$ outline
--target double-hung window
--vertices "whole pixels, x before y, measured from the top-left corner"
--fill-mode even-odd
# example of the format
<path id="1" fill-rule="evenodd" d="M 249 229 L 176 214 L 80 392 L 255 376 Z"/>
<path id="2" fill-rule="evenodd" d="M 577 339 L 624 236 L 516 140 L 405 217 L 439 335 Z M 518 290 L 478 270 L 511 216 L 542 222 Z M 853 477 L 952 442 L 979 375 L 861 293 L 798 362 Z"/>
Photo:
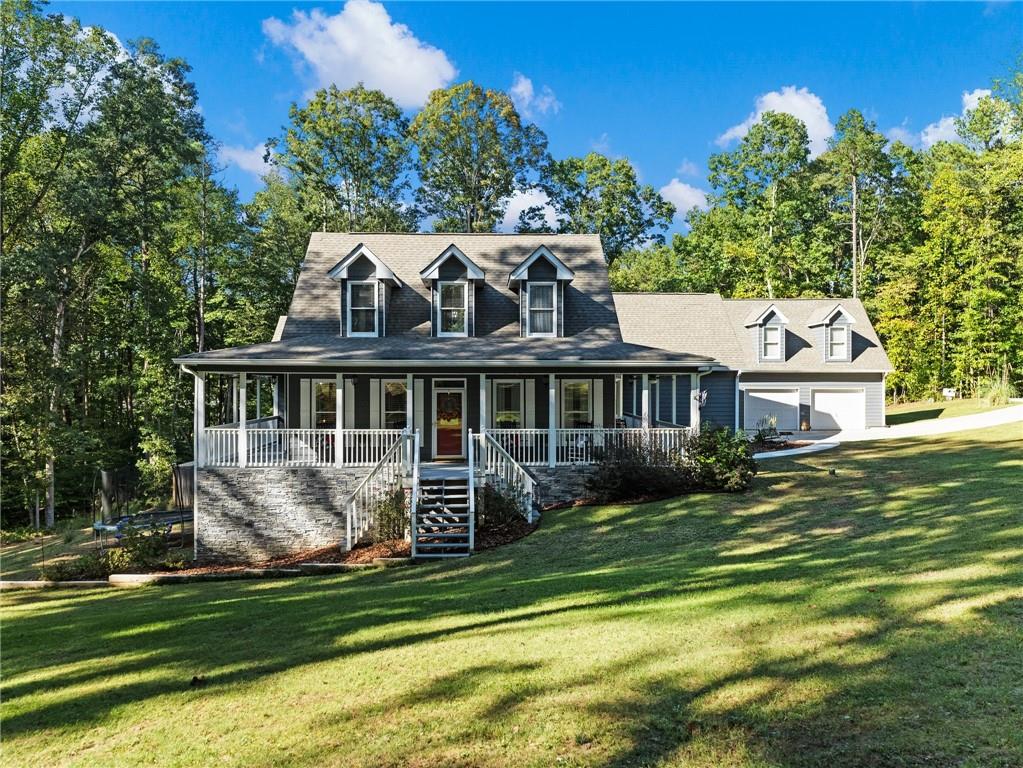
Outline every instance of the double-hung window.
<path id="1" fill-rule="evenodd" d="M 402 380 L 384 380 L 382 384 L 383 422 L 383 429 L 404 429 L 407 425 L 407 391 L 406 382 Z"/>
<path id="2" fill-rule="evenodd" d="M 593 426 L 593 417 L 592 413 L 590 380 L 564 380 L 562 388 L 562 428 L 589 428 Z"/>
<path id="3" fill-rule="evenodd" d="M 348 336 L 377 336 L 377 289 L 375 281 L 350 281 L 347 286 L 348 294 Z"/>
<path id="4" fill-rule="evenodd" d="M 781 360 L 781 335 L 783 328 L 779 325 L 765 325 L 762 329 L 762 343 L 761 358 L 764 360 Z"/>
<path id="5" fill-rule="evenodd" d="M 438 336 L 467 336 L 468 295 L 466 282 L 441 282 L 439 286 L 438 331 Z"/>
<path id="6" fill-rule="evenodd" d="M 829 360 L 847 360 L 848 328 L 844 325 L 832 325 L 828 327 L 827 351 Z"/>
<path id="7" fill-rule="evenodd" d="M 530 282 L 528 286 L 528 302 L 527 335 L 531 336 L 550 337 L 556 336 L 556 287 L 554 283 L 536 283 Z"/>
<path id="8" fill-rule="evenodd" d="M 496 428 L 503 429 L 517 429 L 522 427 L 522 382 L 517 380 L 511 381 L 496 380 L 494 384 L 494 423 Z"/>

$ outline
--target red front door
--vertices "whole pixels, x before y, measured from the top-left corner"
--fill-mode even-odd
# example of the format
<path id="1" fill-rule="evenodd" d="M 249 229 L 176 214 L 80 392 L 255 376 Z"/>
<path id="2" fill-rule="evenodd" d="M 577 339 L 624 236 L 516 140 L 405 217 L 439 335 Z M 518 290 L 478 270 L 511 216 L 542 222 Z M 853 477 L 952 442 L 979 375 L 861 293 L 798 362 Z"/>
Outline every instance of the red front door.
<path id="1" fill-rule="evenodd" d="M 437 457 L 460 457 L 464 455 L 463 444 L 463 408 L 464 392 L 459 390 L 438 390 L 435 394 L 435 439 L 436 449 L 435 453 Z"/>

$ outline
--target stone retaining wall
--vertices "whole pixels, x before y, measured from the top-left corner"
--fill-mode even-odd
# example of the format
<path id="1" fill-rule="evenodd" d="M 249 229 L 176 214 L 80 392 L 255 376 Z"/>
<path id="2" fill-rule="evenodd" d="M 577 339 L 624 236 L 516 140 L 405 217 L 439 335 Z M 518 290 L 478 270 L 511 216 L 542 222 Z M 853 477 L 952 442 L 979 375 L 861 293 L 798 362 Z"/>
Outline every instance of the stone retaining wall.
<path id="1" fill-rule="evenodd" d="M 242 468 L 206 467 L 198 470 L 197 509 L 195 528 L 197 558 L 201 561 L 253 562 L 344 542 L 346 534 L 346 517 L 342 507 L 344 501 L 367 472 L 366 467 L 322 468 Z"/>
<path id="2" fill-rule="evenodd" d="M 569 465 L 553 467 L 533 466 L 528 468 L 530 472 L 536 479 L 540 488 L 540 502 L 542 507 L 586 498 L 591 495 L 586 488 L 586 481 L 597 471 L 597 467 L 592 465 Z"/>

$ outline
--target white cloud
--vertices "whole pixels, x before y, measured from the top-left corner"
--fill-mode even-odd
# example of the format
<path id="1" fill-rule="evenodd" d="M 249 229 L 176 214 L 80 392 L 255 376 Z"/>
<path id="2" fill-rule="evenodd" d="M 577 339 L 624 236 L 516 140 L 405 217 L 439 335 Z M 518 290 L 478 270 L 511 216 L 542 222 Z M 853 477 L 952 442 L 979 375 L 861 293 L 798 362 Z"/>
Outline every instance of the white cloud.
<path id="1" fill-rule="evenodd" d="M 899 141 L 912 147 L 918 146 L 920 139 L 919 135 L 907 127 L 906 122 L 900 125 L 890 128 L 886 133 L 887 138 L 892 142 Z"/>
<path id="2" fill-rule="evenodd" d="M 676 171 L 679 175 L 694 177 L 699 176 L 699 170 L 695 163 L 687 158 L 685 158 L 680 164 Z"/>
<path id="3" fill-rule="evenodd" d="M 311 70 L 318 87 L 335 84 L 344 89 L 361 82 L 370 88 L 382 90 L 404 108 L 421 107 L 431 90 L 447 86 L 458 73 L 444 51 L 419 40 L 406 25 L 393 22 L 383 5 L 372 0 L 348 0 L 340 12 L 329 16 L 318 9 L 307 12 L 295 10 L 289 24 L 273 17 L 263 21 L 263 31 L 272 42 L 297 56 L 298 62 Z"/>
<path id="4" fill-rule="evenodd" d="M 591 147 L 592 151 L 602 154 L 609 154 L 611 148 L 610 144 L 610 140 L 607 132 L 603 132 L 598 138 L 591 141 Z"/>
<path id="5" fill-rule="evenodd" d="M 921 145 L 926 149 L 941 141 L 959 142 L 960 138 L 956 131 L 955 123 L 957 116 L 944 115 L 936 121 L 929 124 L 921 131 L 914 145 Z M 971 91 L 963 91 L 961 95 L 961 109 L 960 116 L 976 108 L 981 98 L 992 95 L 990 89 L 979 88 Z M 890 130 L 889 136 L 893 135 Z"/>
<path id="6" fill-rule="evenodd" d="M 534 206 L 543 206 L 545 222 L 553 228 L 557 223 L 555 211 L 550 205 L 547 196 L 542 190 L 537 189 L 517 190 L 508 200 L 504 218 L 497 228 L 502 232 L 514 232 L 519 220 L 519 213 Z"/>
<path id="7" fill-rule="evenodd" d="M 263 159 L 266 149 L 265 144 L 259 144 L 250 148 L 242 146 L 230 145 L 221 146 L 218 151 L 218 157 L 221 162 L 235 166 L 244 171 L 260 178 L 270 170 L 270 166 L 264 163 Z"/>
<path id="8" fill-rule="evenodd" d="M 660 195 L 665 199 L 674 204 L 676 208 L 676 219 L 681 220 L 692 208 L 707 209 L 707 193 L 701 189 L 681 181 L 677 178 L 672 178 L 670 182 L 659 190 Z"/>
<path id="9" fill-rule="evenodd" d="M 809 139 L 811 156 L 819 155 L 827 148 L 827 139 L 834 134 L 834 127 L 829 118 L 826 107 L 820 98 L 805 87 L 799 88 L 790 85 L 758 96 L 755 103 L 755 108 L 744 121 L 729 128 L 715 140 L 719 146 L 724 146 L 745 136 L 753 125 L 759 122 L 765 112 L 773 112 L 786 113 L 798 118 L 805 124 Z"/>
<path id="10" fill-rule="evenodd" d="M 556 114 L 561 109 L 561 104 L 557 99 L 552 89 L 546 85 L 542 86 L 539 91 L 535 90 L 532 80 L 519 72 L 515 72 L 509 94 L 519 114 L 527 119 L 532 120 L 538 115 L 545 115 L 549 112 Z"/>

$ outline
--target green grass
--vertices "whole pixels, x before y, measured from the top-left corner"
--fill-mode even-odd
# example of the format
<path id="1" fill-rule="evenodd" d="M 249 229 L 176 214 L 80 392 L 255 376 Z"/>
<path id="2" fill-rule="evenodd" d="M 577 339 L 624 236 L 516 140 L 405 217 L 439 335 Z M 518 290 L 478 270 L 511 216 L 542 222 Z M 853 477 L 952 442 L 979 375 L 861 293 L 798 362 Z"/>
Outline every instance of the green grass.
<path id="1" fill-rule="evenodd" d="M 548 513 L 540 530 L 519 543 L 463 561 L 327 578 L 221 583 L 90 593 L 4 594 L 2 600 L 4 766 L 551 766 L 1021 766 L 1023 754 L 1023 433 L 1017 425 L 920 441 L 847 446 L 797 459 L 767 461 L 751 495 L 702 495 L 646 505 L 571 509 Z M 192 675 L 206 676 L 207 685 L 190 689 Z"/>
<path id="2" fill-rule="evenodd" d="M 29 540 L 0 546 L 0 578 L 7 580 L 30 580 L 38 578 L 40 564 L 83 555 L 96 549 L 100 545 L 94 540 L 91 518 L 80 518 L 62 523 L 66 528 L 62 531 Z M 180 542 L 180 526 L 175 526 L 171 541 L 171 550 L 167 559 L 186 559 L 192 557 L 191 532 L 191 523 L 186 525 L 186 539 L 187 549 L 183 550 L 178 546 Z M 107 536 L 107 546 L 116 544 L 112 536 Z"/>
<path id="3" fill-rule="evenodd" d="M 1006 407 L 1002 405 L 991 406 L 981 399 L 956 399 L 951 401 L 917 402 L 904 403 L 887 407 L 886 412 L 887 424 L 890 426 L 924 420 L 948 418 L 975 414 Z"/>

